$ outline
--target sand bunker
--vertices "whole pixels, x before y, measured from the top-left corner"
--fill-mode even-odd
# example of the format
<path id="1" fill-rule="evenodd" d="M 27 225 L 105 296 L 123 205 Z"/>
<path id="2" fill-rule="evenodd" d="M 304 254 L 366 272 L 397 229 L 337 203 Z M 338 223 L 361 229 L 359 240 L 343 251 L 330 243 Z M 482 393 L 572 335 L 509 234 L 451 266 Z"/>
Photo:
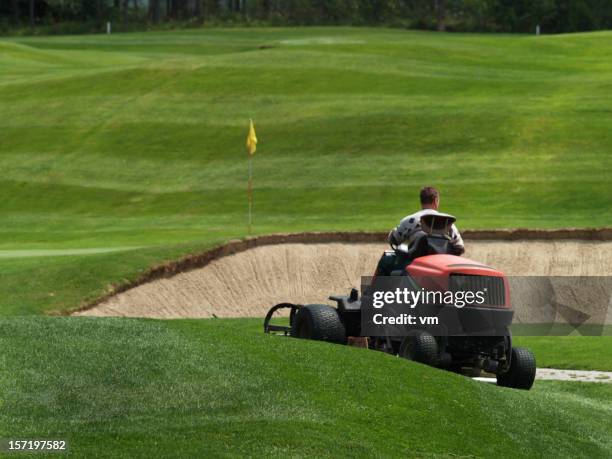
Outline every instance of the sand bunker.
<path id="1" fill-rule="evenodd" d="M 165 278 L 157 279 L 114 295 L 92 308 L 75 313 L 76 315 L 147 317 L 163 318 L 262 317 L 270 306 L 282 302 L 305 303 L 325 303 L 330 294 L 345 294 L 353 286 L 358 287 L 361 275 L 371 275 L 379 257 L 387 247 L 384 243 L 364 242 L 334 243 L 287 243 L 258 246 L 208 261 L 205 266 Z M 502 270 L 509 276 L 612 276 L 612 241 L 545 240 L 533 241 L 518 241 L 468 240 L 466 256 Z M 553 293 L 563 292 L 562 303 L 595 316 L 595 321 L 612 323 L 606 308 L 595 311 L 581 303 L 570 286 L 535 279 L 522 286 L 518 280 L 512 286 L 513 303 L 516 311 L 515 322 L 547 322 L 555 317 L 556 311 L 533 307 L 533 290 L 553 289 Z M 612 285 L 595 285 L 595 290 L 612 291 Z"/>

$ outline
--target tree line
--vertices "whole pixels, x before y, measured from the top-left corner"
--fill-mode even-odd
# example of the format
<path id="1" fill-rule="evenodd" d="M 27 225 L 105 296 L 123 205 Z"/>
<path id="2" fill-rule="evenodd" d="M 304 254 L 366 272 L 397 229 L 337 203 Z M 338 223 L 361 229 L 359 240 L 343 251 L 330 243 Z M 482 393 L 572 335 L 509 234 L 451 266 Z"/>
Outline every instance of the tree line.
<path id="1" fill-rule="evenodd" d="M 531 32 L 539 25 L 543 33 L 559 33 L 612 28 L 612 0 L 1 0 L 0 5 L 0 22 L 6 25 L 35 27 L 41 25 L 68 23 L 81 23 L 100 28 L 107 20 L 120 25 L 137 24 L 158 24 L 167 22 L 220 23 L 238 22 L 275 25 L 385 25 L 427 29 L 459 31 Z"/>

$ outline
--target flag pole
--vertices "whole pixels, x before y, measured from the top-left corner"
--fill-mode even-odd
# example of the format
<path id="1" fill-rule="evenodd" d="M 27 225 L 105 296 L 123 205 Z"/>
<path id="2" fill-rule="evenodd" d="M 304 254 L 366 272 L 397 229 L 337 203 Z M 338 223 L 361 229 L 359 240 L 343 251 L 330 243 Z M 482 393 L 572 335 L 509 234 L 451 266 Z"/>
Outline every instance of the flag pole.
<path id="1" fill-rule="evenodd" d="M 248 156 L 248 186 L 247 190 L 248 200 L 248 234 L 251 235 L 252 231 L 252 217 L 253 197 L 252 174 L 252 157 L 256 150 L 257 140 L 255 130 L 252 119 L 250 119 L 249 124 L 249 132 L 247 136 L 246 144 Z"/>
<path id="2" fill-rule="evenodd" d="M 252 192 L 253 194 L 252 185 L 252 154 L 249 154 L 248 157 L 248 234 L 251 235 L 252 231 L 252 213 L 253 199 Z"/>

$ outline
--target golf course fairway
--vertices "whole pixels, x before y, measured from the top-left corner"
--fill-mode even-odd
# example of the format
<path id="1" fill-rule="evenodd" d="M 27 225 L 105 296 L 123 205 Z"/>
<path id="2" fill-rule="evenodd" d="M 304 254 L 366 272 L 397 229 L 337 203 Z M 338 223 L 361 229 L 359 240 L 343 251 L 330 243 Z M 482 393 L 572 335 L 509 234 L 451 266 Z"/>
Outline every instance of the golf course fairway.
<path id="1" fill-rule="evenodd" d="M 537 381 L 531 392 L 496 387 L 377 352 L 262 334 L 260 318 L 166 320 L 62 316 L 92 304 L 155 267 L 247 237 L 247 159 L 244 143 L 250 117 L 254 121 L 259 141 L 253 160 L 253 235 L 315 231 L 388 231 L 404 216 L 418 209 L 418 188 L 432 184 L 441 190 L 441 210 L 456 215 L 459 230 L 515 228 L 547 229 L 612 227 L 612 175 L 612 32 L 547 36 L 452 34 L 348 27 L 258 28 L 252 27 L 103 35 L 0 38 L 0 393 L 0 437 L 66 438 L 72 453 L 82 456 L 324 456 L 435 457 L 457 455 L 485 457 L 609 457 L 612 453 L 612 384 Z M 612 371 L 612 337 L 519 337 L 519 344 L 533 348 L 539 366 Z"/>

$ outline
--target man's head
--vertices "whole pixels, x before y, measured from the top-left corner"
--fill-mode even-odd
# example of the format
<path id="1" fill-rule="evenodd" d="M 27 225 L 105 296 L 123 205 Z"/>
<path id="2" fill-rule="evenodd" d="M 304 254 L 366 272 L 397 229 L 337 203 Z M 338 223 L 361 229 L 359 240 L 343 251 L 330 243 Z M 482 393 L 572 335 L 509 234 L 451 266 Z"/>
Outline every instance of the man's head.
<path id="1" fill-rule="evenodd" d="M 431 209 L 438 210 L 440 200 L 439 196 L 439 192 L 436 188 L 429 186 L 425 186 L 420 191 L 420 197 L 421 207 L 424 209 Z"/>

